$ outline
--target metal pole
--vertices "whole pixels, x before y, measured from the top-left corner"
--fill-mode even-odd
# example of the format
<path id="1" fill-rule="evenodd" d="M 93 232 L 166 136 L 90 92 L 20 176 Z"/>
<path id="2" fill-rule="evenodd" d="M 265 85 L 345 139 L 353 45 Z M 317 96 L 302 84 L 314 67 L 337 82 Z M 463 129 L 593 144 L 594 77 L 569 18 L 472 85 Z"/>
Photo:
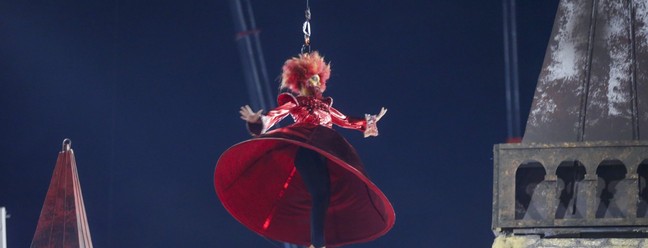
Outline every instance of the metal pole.
<path id="1" fill-rule="evenodd" d="M 0 207 L 0 248 L 7 248 L 6 235 L 6 220 L 7 216 L 5 207 Z"/>
<path id="2" fill-rule="evenodd" d="M 236 32 L 236 37 L 244 71 L 244 75 L 252 107 L 256 110 L 261 109 L 267 110 L 273 106 L 272 93 L 268 84 L 267 74 L 259 39 L 259 32 L 256 28 L 254 20 L 254 16 L 250 2 L 246 0 L 230 0 Z"/>
<path id="3" fill-rule="evenodd" d="M 259 75 L 259 83 L 263 93 L 259 96 L 264 105 L 269 108 L 274 106 L 274 101 L 273 92 L 269 85 L 269 79 L 266 67 L 263 51 L 261 47 L 260 36 L 260 32 L 253 32 L 253 42 L 255 46 L 256 56 L 256 61 L 260 70 L 261 75 Z M 256 24 L 252 7 L 252 4 L 247 0 L 246 1 L 248 6 L 247 10 L 251 30 L 257 30 Z"/>
<path id="4" fill-rule="evenodd" d="M 511 17 L 511 37 L 511 41 L 512 49 L 511 53 L 512 59 L 512 75 L 513 103 L 513 133 L 514 137 L 521 137 L 520 120 L 519 93 L 519 86 L 518 63 L 517 36 L 516 5 L 516 0 L 511 0 L 511 5 L 510 9 Z"/>
<path id="5" fill-rule="evenodd" d="M 516 0 L 502 0 L 503 10 L 503 24 L 504 46 L 505 78 L 507 121 L 507 128 L 508 142 L 519 142 L 521 137 L 520 118 L 519 95 L 518 57 L 517 46 L 516 2 Z"/>
<path id="6" fill-rule="evenodd" d="M 508 0 L 502 0 L 503 14 L 503 41 L 504 51 L 505 81 L 506 104 L 507 124 L 507 138 L 513 137 L 512 129 L 512 119 L 511 98 L 512 100 L 511 91 L 511 85 L 510 50 L 509 39 L 510 41 L 509 22 L 509 7 Z"/>

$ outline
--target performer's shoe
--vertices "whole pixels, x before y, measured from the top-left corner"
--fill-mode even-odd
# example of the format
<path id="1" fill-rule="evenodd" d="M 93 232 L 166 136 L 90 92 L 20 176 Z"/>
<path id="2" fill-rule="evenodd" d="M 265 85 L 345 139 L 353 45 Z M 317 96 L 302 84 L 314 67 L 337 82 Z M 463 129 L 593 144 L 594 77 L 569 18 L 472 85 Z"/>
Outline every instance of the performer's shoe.
<path id="1" fill-rule="evenodd" d="M 317 248 L 313 246 L 315 245 L 311 245 L 311 246 L 308 247 L 311 248 Z M 324 246 L 322 247 L 320 248 L 327 248 Z"/>

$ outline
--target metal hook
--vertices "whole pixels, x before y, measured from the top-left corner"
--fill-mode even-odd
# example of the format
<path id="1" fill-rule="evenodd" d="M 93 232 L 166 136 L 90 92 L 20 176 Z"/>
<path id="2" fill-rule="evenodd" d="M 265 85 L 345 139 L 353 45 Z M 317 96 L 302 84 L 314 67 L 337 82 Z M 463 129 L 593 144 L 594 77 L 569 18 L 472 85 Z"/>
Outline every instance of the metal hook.
<path id="1" fill-rule="evenodd" d="M 302 28 L 303 32 L 305 36 L 306 37 L 310 37 L 311 33 L 311 29 L 309 21 L 305 21 Z"/>
<path id="2" fill-rule="evenodd" d="M 309 4 L 308 0 L 306 2 L 307 7 L 305 11 L 305 21 L 303 24 L 302 29 L 304 36 L 304 44 L 302 45 L 301 52 L 302 54 L 306 52 L 306 50 L 309 54 L 311 51 L 310 46 L 311 26 L 310 28 L 311 13 Z"/>
<path id="3" fill-rule="evenodd" d="M 71 143 L 72 143 L 70 139 L 69 138 L 65 138 L 62 143 L 62 151 L 67 152 L 65 151 L 69 151 L 71 148 Z"/>

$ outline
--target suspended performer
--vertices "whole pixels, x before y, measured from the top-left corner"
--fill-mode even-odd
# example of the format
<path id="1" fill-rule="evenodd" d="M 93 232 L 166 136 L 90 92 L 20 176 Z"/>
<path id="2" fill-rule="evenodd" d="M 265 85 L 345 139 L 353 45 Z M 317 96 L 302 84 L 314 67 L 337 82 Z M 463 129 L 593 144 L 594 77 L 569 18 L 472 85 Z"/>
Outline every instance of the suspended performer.
<path id="1" fill-rule="evenodd" d="M 377 123 L 387 110 L 383 107 L 379 114 L 357 118 L 346 116 L 334 108 L 332 98 L 323 96 L 330 73 L 330 67 L 317 52 L 301 54 L 284 62 L 281 87 L 291 92 L 278 95 L 278 107 L 264 114 L 260 111 L 255 112 L 248 106 L 240 107 L 241 118 L 247 122 L 248 129 L 254 137 L 231 147 L 222 154 L 216 165 L 214 180 L 216 191 L 223 205 L 235 219 L 253 231 L 265 237 L 284 242 L 313 247 L 338 246 L 369 241 L 384 235 L 394 224 L 395 214 L 390 202 L 377 186 L 368 179 L 356 151 L 345 139 L 332 129 L 333 124 L 346 128 L 362 131 L 365 137 L 378 136 Z M 295 122 L 291 125 L 269 131 L 267 130 L 290 114 Z"/>

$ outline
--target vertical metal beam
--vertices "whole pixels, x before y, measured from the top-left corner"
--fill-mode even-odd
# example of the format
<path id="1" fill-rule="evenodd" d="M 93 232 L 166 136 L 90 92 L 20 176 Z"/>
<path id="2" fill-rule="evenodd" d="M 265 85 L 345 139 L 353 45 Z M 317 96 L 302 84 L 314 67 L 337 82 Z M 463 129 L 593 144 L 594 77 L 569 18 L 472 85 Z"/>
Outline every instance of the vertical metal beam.
<path id="1" fill-rule="evenodd" d="M 268 85 L 267 72 L 265 68 L 265 64 L 259 38 L 259 31 L 256 27 L 252 7 L 249 0 L 230 0 L 236 32 L 236 38 L 244 71 L 244 74 L 250 100 L 253 109 L 264 109 L 266 110 L 274 105 L 271 97 L 273 94 Z"/>
<path id="2" fill-rule="evenodd" d="M 632 66 L 630 67 L 631 73 L 631 105 L 632 126 L 633 140 L 639 140 L 640 138 L 639 128 L 640 124 L 639 119 L 638 100 L 637 91 L 637 70 L 638 72 L 636 45 L 636 38 L 635 27 L 636 23 L 635 19 L 636 17 L 636 13 L 634 7 L 634 3 L 632 0 L 628 2 L 629 14 L 628 16 L 629 18 L 630 43 L 631 47 L 630 54 L 631 52 L 630 58 Z"/>
<path id="3" fill-rule="evenodd" d="M 0 248 L 7 248 L 6 235 L 6 220 L 7 216 L 5 207 L 0 207 Z"/>
<path id="4" fill-rule="evenodd" d="M 511 50 L 512 62 L 512 99 L 513 117 L 512 121 L 513 133 L 513 137 L 517 138 L 521 137 L 520 109 L 519 102 L 519 86 L 518 63 L 517 36 L 516 5 L 516 0 L 510 0 L 511 5 L 510 9 L 511 17 L 511 44 L 512 52 Z"/>
<path id="5" fill-rule="evenodd" d="M 598 4 L 597 0 L 593 0 L 591 10 L 590 21 L 587 45 L 587 62 L 585 71 L 587 76 L 582 80 L 582 84 L 581 86 L 584 90 L 585 94 L 581 95 L 581 101 L 577 133 L 577 141 L 580 142 L 584 141 L 586 121 L 588 100 L 591 77 L 591 70 L 593 58 L 594 40 L 596 28 L 596 24 L 597 10 Z"/>
<path id="6" fill-rule="evenodd" d="M 252 32 L 253 43 L 255 50 L 256 59 L 255 61 L 258 65 L 260 74 L 259 77 L 261 81 L 258 82 L 263 91 L 260 97 L 265 102 L 267 107 L 272 107 L 274 104 L 273 92 L 269 86 L 269 79 L 267 69 L 265 62 L 263 51 L 261 47 L 260 36 L 260 31 L 258 32 Z M 257 30 L 256 23 L 251 3 L 249 3 L 249 0 L 245 0 L 247 4 L 247 9 L 250 25 L 250 30 Z"/>
<path id="7" fill-rule="evenodd" d="M 516 9 L 515 0 L 502 0 L 503 12 L 504 57 L 505 67 L 505 82 L 507 118 L 507 137 L 509 142 L 514 142 L 519 140 L 521 136 L 519 102 L 519 87 L 518 64 L 517 41 Z"/>
<path id="8" fill-rule="evenodd" d="M 509 7 L 508 0 L 502 0 L 503 14 L 503 35 L 504 61 L 505 71 L 504 75 L 505 81 L 506 105 L 507 123 L 507 136 L 512 137 L 512 120 L 511 103 L 510 105 L 511 99 L 510 88 L 511 82 L 510 71 L 511 73 L 510 63 L 510 47 L 509 42 L 510 37 L 509 26 Z"/>

